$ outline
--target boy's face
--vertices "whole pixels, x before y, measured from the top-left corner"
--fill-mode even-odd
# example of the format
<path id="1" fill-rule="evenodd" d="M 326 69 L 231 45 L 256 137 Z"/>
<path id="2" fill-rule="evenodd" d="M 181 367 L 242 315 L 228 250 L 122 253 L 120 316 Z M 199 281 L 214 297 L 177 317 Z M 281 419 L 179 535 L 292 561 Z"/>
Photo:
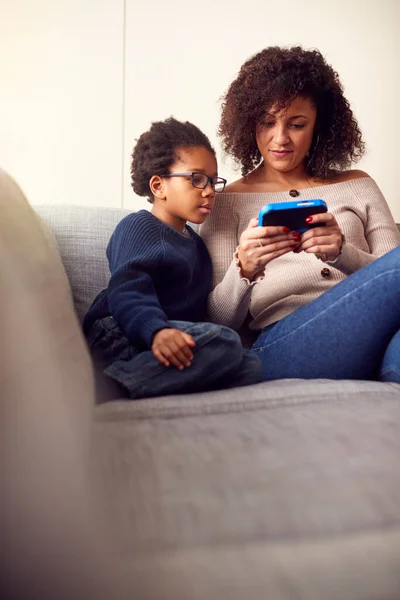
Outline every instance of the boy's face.
<path id="1" fill-rule="evenodd" d="M 152 213 L 163 221 L 181 231 L 187 221 L 199 224 L 203 223 L 214 206 L 215 193 L 209 180 L 204 189 L 193 187 L 190 175 L 185 176 L 162 178 L 162 196 L 155 197 Z M 177 150 L 177 159 L 169 170 L 170 174 L 179 173 L 201 173 L 213 178 L 218 175 L 216 158 L 212 152 L 202 146 L 182 147 Z"/>

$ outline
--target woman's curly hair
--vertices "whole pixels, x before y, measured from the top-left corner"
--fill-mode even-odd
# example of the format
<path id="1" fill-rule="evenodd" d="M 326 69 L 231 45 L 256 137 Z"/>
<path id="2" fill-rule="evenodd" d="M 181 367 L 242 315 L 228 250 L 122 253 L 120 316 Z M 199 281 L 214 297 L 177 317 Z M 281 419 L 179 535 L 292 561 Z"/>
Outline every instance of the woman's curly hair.
<path id="1" fill-rule="evenodd" d="M 215 155 L 215 152 L 207 136 L 197 127 L 188 121 L 182 122 L 171 117 L 163 121 L 153 122 L 149 130 L 142 134 L 138 139 L 131 156 L 131 184 L 135 193 L 141 196 L 146 196 L 150 203 L 154 203 L 154 198 L 151 192 L 149 184 L 152 175 L 164 175 L 169 173 L 169 169 L 177 160 L 177 149 L 187 147 L 202 146 L 209 150 Z"/>
<path id="2" fill-rule="evenodd" d="M 337 169 L 345 169 L 362 157 L 364 149 L 361 132 L 350 108 L 349 102 L 345 99 L 338 75 L 327 63 L 318 50 L 305 50 L 300 46 L 290 48 L 267 47 L 246 61 L 241 68 L 237 77 L 231 84 L 223 98 L 221 119 L 218 131 L 224 151 L 235 159 L 241 166 L 242 175 L 246 176 L 263 160 L 256 142 L 256 131 L 268 111 L 273 107 L 274 113 L 287 108 L 296 96 L 310 97 L 317 108 L 317 117 L 312 144 L 309 153 L 311 158 L 306 168 L 309 174 L 318 178 L 327 178 Z"/>

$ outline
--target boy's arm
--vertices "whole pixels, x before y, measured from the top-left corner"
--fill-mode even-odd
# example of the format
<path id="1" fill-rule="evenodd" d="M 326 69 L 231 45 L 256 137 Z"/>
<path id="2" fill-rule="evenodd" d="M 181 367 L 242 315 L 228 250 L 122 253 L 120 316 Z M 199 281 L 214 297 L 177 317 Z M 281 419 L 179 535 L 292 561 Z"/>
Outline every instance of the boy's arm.
<path id="1" fill-rule="evenodd" d="M 132 215 L 122 221 L 117 227 L 111 239 L 107 252 L 109 259 L 111 276 L 108 287 L 108 301 L 110 312 L 126 335 L 132 343 L 150 349 L 154 334 L 161 329 L 169 327 L 168 319 L 159 303 L 158 297 L 153 282 L 153 278 L 162 263 L 164 254 L 164 247 L 160 238 L 160 231 L 157 226 L 152 227 L 152 222 L 147 219 L 141 219 Z"/>
<path id="2" fill-rule="evenodd" d="M 110 312 L 131 342 L 150 349 L 153 336 L 158 330 L 169 327 L 168 319 L 159 303 L 154 287 L 151 275 L 152 265 L 138 265 L 131 262 L 124 265 L 113 274 L 110 280 L 108 291 L 108 300 Z"/>

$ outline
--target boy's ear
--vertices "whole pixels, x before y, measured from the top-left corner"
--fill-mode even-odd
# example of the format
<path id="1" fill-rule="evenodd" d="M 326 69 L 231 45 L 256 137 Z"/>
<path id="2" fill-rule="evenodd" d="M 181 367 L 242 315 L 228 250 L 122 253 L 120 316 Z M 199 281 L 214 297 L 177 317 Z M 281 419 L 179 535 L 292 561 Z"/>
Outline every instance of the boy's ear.
<path id="1" fill-rule="evenodd" d="M 164 183 L 163 179 L 159 176 L 157 175 L 153 175 L 150 180 L 149 185 L 152 194 L 154 198 L 158 198 L 159 199 L 164 200 L 166 199 L 166 195 L 164 187 Z"/>

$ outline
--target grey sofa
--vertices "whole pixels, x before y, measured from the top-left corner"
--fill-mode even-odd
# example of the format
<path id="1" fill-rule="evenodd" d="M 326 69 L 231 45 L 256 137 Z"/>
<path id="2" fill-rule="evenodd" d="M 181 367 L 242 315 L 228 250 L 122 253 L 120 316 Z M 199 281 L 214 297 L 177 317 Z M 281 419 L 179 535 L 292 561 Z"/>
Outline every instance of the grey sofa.
<path id="1" fill-rule="evenodd" d="M 101 540 L 104 568 L 94 569 L 85 544 L 78 544 L 79 568 L 74 578 L 79 584 L 89 572 L 100 582 L 104 597 L 116 597 L 195 600 L 383 600 L 400 599 L 400 385 L 365 381 L 285 380 L 211 393 L 165 397 L 133 402 L 121 399 L 93 405 L 93 389 L 85 344 L 79 330 L 79 319 L 96 293 L 107 283 L 108 273 L 104 250 L 112 230 L 127 210 L 65 206 L 36 206 L 35 211 L 54 235 L 71 288 L 77 319 L 68 301 L 64 283 L 61 317 L 46 324 L 45 341 L 56 328 L 66 332 L 65 345 L 74 337 L 74 357 L 58 361 L 55 370 L 66 373 L 63 391 L 74 385 L 71 394 L 80 397 L 70 410 L 79 435 L 82 461 L 72 461 L 67 480 L 79 480 L 85 496 L 70 499 L 83 524 L 86 514 L 96 515 L 88 538 Z M 76 547 L 64 530 L 52 544 Z M 50 280 L 63 277 L 61 264 L 54 259 Z M 63 440 L 63 461 L 71 448 Z M 48 238 L 48 253 L 57 254 Z M 71 597 L 90 597 L 75 590 Z M 64 581 L 62 568 L 55 584 Z M 79 428 L 90 420 L 89 427 L 82 433 Z"/>

